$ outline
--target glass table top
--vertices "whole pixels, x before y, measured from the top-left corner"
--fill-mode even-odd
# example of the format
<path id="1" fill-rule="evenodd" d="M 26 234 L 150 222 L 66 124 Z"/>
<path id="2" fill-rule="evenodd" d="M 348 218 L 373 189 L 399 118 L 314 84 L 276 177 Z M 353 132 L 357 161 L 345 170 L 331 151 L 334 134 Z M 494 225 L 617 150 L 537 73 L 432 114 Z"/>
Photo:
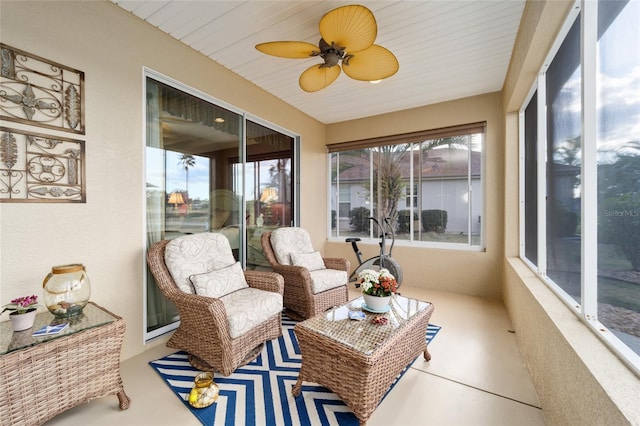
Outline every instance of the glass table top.
<path id="1" fill-rule="evenodd" d="M 321 315 L 315 316 L 298 324 L 319 334 L 326 336 L 366 355 L 372 354 L 375 349 L 386 341 L 407 324 L 417 315 L 429 307 L 431 303 L 396 295 L 391 298 L 390 310 L 385 313 L 372 313 L 363 308 L 364 299 L 360 297 L 351 301 L 344 305 L 330 310 Z M 349 318 L 349 311 L 362 311 L 365 315 L 364 320 L 354 320 Z M 386 324 L 371 324 L 371 318 L 382 317 L 388 318 Z"/>
<path id="2" fill-rule="evenodd" d="M 0 322 L 0 355 L 35 345 L 95 327 L 110 323 L 116 320 L 115 317 L 90 302 L 84 308 L 81 314 L 68 318 L 57 318 L 48 311 L 41 312 L 37 314 L 33 327 L 24 331 L 14 332 L 10 320 Z M 65 322 L 70 324 L 67 328 L 57 334 L 34 337 L 32 334 L 43 326 L 60 324 Z"/>

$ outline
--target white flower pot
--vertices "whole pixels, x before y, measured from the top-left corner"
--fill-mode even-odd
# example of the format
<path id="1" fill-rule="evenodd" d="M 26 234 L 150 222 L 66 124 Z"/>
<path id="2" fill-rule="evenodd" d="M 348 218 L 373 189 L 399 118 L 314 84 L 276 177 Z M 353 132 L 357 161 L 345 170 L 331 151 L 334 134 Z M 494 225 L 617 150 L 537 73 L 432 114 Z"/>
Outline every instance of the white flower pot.
<path id="1" fill-rule="evenodd" d="M 12 325 L 14 331 L 22 331 L 30 328 L 33 326 L 37 312 L 37 309 L 33 308 L 25 313 L 19 315 L 17 312 L 13 312 L 9 315 Z"/>
<path id="2" fill-rule="evenodd" d="M 391 300 L 391 296 L 382 296 L 384 297 L 370 295 L 366 294 L 363 294 L 364 300 L 367 307 L 373 310 L 378 311 L 382 311 L 386 310 Z"/>

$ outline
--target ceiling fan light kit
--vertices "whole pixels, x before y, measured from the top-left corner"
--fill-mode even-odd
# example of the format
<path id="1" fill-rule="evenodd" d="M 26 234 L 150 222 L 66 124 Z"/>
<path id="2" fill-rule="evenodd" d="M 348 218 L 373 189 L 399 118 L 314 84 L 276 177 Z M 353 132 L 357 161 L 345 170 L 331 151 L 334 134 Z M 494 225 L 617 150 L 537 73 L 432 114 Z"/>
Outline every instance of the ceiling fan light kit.
<path id="1" fill-rule="evenodd" d="M 314 92 L 324 89 L 335 81 L 343 71 L 350 78 L 361 81 L 373 81 L 385 79 L 395 74 L 400 67 L 394 54 L 382 46 L 373 44 L 377 35 L 377 25 L 373 13 L 366 7 L 359 5 L 350 5 L 334 9 L 324 15 L 319 24 L 321 38 L 317 46 L 310 43 L 295 41 L 279 41 L 256 44 L 256 49 L 263 53 L 273 56 L 294 59 L 322 58 L 323 63 L 314 65 L 303 72 L 299 80 L 300 87 L 307 92 Z"/>

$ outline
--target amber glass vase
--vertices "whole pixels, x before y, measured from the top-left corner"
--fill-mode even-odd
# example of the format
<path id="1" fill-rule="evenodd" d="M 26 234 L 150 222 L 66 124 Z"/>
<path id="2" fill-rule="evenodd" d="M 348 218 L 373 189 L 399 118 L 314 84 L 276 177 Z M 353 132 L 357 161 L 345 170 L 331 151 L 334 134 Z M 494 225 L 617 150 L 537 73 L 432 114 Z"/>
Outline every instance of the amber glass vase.
<path id="1" fill-rule="evenodd" d="M 189 396 L 189 404 L 195 408 L 204 408 L 210 406 L 217 400 L 219 393 L 219 388 L 213 379 L 213 373 L 209 372 L 205 372 L 197 375 L 194 380 L 194 385 Z"/>

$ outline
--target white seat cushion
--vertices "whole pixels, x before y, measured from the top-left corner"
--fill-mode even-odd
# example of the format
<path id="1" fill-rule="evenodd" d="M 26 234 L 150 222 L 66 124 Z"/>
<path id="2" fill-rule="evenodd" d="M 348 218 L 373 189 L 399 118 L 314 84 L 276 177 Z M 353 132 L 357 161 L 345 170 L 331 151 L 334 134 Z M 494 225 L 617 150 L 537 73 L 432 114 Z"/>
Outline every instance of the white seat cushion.
<path id="1" fill-rule="evenodd" d="M 313 271 L 326 268 L 321 254 L 317 251 L 310 253 L 290 253 L 292 264 L 295 266 L 301 266 L 306 268 L 310 271 Z"/>
<path id="2" fill-rule="evenodd" d="M 321 270 L 310 271 L 311 283 L 313 294 L 317 294 L 330 289 L 346 285 L 348 281 L 347 271 L 345 271 L 330 269 L 319 269 Z"/>
<path id="3" fill-rule="evenodd" d="M 176 284 L 183 292 L 193 294 L 194 290 L 190 280 L 191 276 L 225 268 L 233 265 L 236 261 L 232 253 L 228 240 L 223 235 L 214 233 L 201 233 L 181 237 L 171 240 L 165 248 L 165 264 Z"/>
<path id="4" fill-rule="evenodd" d="M 291 253 L 311 253 L 314 251 L 309 234 L 306 230 L 298 227 L 282 227 L 273 231 L 271 235 L 270 240 L 274 253 L 279 264 L 286 265 L 291 265 Z"/>
<path id="5" fill-rule="evenodd" d="M 242 335 L 261 323 L 281 312 L 283 308 L 283 299 L 281 294 L 257 289 L 249 287 L 229 294 L 219 299 L 224 303 L 228 321 L 230 338 L 234 339 Z"/>
<path id="6" fill-rule="evenodd" d="M 202 274 L 191 275 L 190 279 L 194 288 L 195 294 L 208 297 L 219 298 L 238 290 L 248 287 L 240 261 L 226 268 L 221 269 Z"/>

